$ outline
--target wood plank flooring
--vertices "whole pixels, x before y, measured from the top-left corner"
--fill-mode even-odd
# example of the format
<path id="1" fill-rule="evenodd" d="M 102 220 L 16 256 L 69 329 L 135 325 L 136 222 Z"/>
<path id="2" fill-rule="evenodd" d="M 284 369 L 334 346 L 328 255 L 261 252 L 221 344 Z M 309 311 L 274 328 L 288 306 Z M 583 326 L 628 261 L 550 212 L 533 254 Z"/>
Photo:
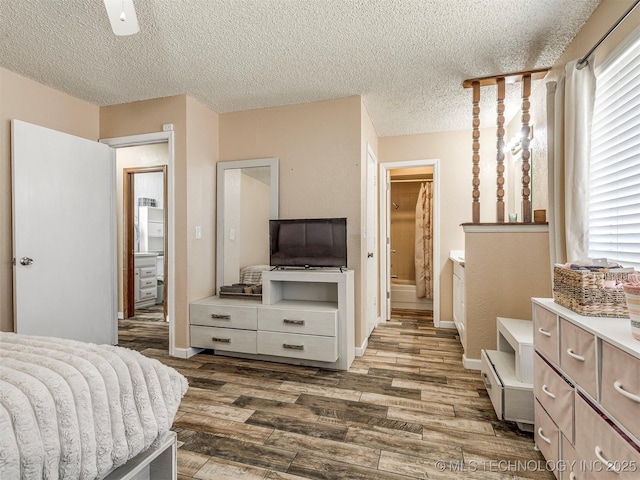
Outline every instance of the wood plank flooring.
<path id="1" fill-rule="evenodd" d="M 478 372 L 465 370 L 461 363 L 462 350 L 455 330 L 434 328 L 429 312 L 393 310 L 392 321 L 375 328 L 364 356 L 356 359 L 348 373 L 201 354 L 186 360 L 168 357 L 168 325 L 161 322 L 120 321 L 120 345 L 138 350 L 175 368 L 188 378 L 190 386 L 173 425 L 179 439 L 178 466 L 180 479 L 350 479 L 408 480 L 413 479 L 554 479 L 553 473 L 546 470 L 544 458 L 535 450 L 532 435 L 520 432 L 513 423 L 498 421 Z"/>

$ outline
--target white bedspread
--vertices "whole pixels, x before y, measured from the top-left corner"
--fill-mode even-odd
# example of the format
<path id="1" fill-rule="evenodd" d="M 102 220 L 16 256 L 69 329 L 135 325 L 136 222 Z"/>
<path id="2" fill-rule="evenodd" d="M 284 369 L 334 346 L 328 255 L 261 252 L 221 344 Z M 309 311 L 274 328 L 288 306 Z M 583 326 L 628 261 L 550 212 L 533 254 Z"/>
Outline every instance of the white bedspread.
<path id="1" fill-rule="evenodd" d="M 54 338 L 19 335 L 0 332 L 0 479 L 99 479 L 149 447 L 170 429 L 182 397 L 188 388 L 187 380 L 175 370 L 132 350 L 106 345 L 98 345 Z"/>

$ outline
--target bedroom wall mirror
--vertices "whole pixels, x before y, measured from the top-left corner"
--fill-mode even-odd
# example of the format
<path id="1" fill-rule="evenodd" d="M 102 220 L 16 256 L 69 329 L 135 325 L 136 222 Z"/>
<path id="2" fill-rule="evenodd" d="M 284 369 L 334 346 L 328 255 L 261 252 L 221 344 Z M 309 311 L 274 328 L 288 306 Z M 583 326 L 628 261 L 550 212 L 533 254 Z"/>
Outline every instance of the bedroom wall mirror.
<path id="1" fill-rule="evenodd" d="M 278 219 L 278 158 L 264 158 L 260 159 L 219 162 L 217 166 L 217 226 L 216 247 L 217 251 L 216 270 L 216 289 L 223 285 L 238 283 L 241 269 L 247 266 L 269 265 L 269 219 Z"/>

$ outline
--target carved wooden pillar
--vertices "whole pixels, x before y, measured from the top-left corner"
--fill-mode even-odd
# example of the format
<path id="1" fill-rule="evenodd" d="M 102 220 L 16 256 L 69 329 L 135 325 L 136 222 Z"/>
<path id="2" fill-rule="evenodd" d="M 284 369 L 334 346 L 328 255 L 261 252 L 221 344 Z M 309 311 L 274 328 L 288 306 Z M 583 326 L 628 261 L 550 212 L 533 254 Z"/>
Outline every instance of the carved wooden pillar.
<path id="1" fill-rule="evenodd" d="M 480 135 L 479 127 L 480 123 L 479 115 L 480 111 L 479 103 L 480 99 L 480 82 L 475 80 L 472 84 L 473 92 L 473 131 L 472 135 L 473 141 L 472 145 L 473 153 L 472 159 L 473 163 L 472 171 L 473 175 L 472 186 L 473 184 L 472 199 L 472 223 L 480 223 L 480 201 L 479 203 L 480 191 L 479 189 L 480 181 L 479 177 L 480 169 L 479 165 L 480 161 L 480 155 L 479 153 L 480 145 L 479 141 Z"/>
<path id="2" fill-rule="evenodd" d="M 530 184 L 531 179 L 530 172 L 530 152 L 529 148 L 530 136 L 530 116 L 529 112 L 530 108 L 530 103 L 529 99 L 531 92 L 531 74 L 523 75 L 522 86 L 522 152 L 521 156 L 522 160 L 522 216 L 523 222 L 531 222 L 531 202 L 530 198 L 531 193 Z"/>
<path id="3" fill-rule="evenodd" d="M 505 119 L 504 115 L 505 83 L 505 77 L 497 78 L 497 165 L 496 169 L 497 175 L 497 191 L 496 214 L 496 223 L 504 223 L 505 220 L 504 215 L 505 206 L 504 199 L 504 170 L 505 172 L 504 161 L 505 156 L 504 149 L 504 123 Z"/>

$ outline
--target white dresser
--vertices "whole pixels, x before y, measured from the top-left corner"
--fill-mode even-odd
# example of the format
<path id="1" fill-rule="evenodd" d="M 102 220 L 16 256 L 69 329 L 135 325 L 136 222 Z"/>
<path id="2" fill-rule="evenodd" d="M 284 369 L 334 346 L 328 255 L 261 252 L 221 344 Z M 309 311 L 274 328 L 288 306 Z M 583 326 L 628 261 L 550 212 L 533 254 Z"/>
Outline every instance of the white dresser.
<path id="1" fill-rule="evenodd" d="M 533 298 L 533 307 L 535 356 L 534 360 L 535 442 L 549 462 L 562 461 L 567 471 L 554 470 L 556 477 L 569 480 L 598 479 L 640 479 L 640 342 L 632 338 L 629 319 L 592 317 L 581 316 L 557 304 L 551 299 Z"/>
<path id="2" fill-rule="evenodd" d="M 190 325 L 191 347 L 213 349 L 215 353 L 341 370 L 348 370 L 355 356 L 354 339 L 354 271 L 322 270 L 279 270 L 266 272 L 262 275 L 263 293 L 262 300 L 209 297 L 190 304 Z"/>
<path id="3" fill-rule="evenodd" d="M 155 305 L 157 294 L 157 253 L 144 253 L 140 252 L 134 254 L 135 282 L 134 298 L 136 308 L 141 308 Z"/>

